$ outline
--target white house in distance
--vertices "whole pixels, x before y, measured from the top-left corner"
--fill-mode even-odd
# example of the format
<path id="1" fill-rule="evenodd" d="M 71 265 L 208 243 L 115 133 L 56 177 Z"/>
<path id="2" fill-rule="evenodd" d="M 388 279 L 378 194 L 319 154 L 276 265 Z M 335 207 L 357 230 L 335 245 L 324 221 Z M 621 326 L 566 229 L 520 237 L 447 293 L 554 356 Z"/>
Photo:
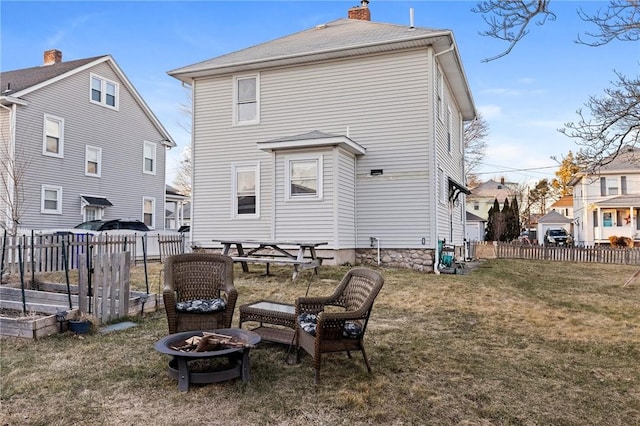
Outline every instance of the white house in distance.
<path id="1" fill-rule="evenodd" d="M 367 0 L 348 11 L 348 19 L 339 19 L 310 29 L 168 72 L 193 88 L 193 180 L 191 229 L 193 243 L 213 247 L 212 239 L 296 240 L 328 242 L 327 248 L 336 263 L 362 263 L 375 259 L 372 244 L 380 243 L 383 264 L 434 270 L 438 239 L 462 246 L 464 237 L 465 209 L 463 178 L 463 123 L 476 117 L 475 108 L 452 31 L 372 22 Z"/>
<path id="2" fill-rule="evenodd" d="M 574 188 L 573 194 L 574 224 L 574 240 L 577 245 L 587 245 L 610 244 L 609 237 L 627 237 L 632 239 L 636 245 L 640 242 L 640 150 L 634 147 L 627 147 L 611 162 L 601 167 L 598 175 L 577 175 L 570 183 Z"/>
<path id="3" fill-rule="evenodd" d="M 519 184 L 505 181 L 503 176 L 498 181 L 490 179 L 471 189 L 471 193 L 466 198 L 466 206 L 467 210 L 475 215 L 487 220 L 489 211 L 493 206 L 496 199 L 502 209 L 506 198 L 511 203 L 514 196 L 520 195 L 517 190 Z M 518 199 L 518 203 L 522 204 L 522 199 Z"/>
<path id="4" fill-rule="evenodd" d="M 176 144 L 110 55 L 63 62 L 60 50 L 49 50 L 44 53 L 44 65 L 0 73 L 0 159 L 3 165 L 0 174 L 3 184 L 0 188 L 0 226 L 9 229 L 18 224 L 21 232 L 32 229 L 70 228 L 86 220 L 101 219 L 138 219 L 155 229 L 164 229 L 165 215 L 165 151 Z M 15 172 L 19 172 L 17 180 L 9 176 Z"/>

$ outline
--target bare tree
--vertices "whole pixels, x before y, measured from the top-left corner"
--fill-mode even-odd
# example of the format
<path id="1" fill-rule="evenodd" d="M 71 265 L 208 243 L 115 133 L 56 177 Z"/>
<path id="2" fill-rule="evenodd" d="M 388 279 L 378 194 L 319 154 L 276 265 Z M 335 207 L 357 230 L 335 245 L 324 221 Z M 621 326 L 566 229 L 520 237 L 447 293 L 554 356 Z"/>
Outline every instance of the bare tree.
<path id="1" fill-rule="evenodd" d="M 596 15 L 590 15 L 584 12 L 583 9 L 578 10 L 578 15 L 586 22 L 592 23 L 597 27 L 598 31 L 584 33 L 595 40 L 588 42 L 578 37 L 578 42 L 591 46 L 602 46 L 614 40 L 627 41 L 636 41 L 640 40 L 640 2 L 637 0 L 611 0 L 607 9 L 603 11 L 599 10 Z"/>
<path id="2" fill-rule="evenodd" d="M 509 46 L 501 53 L 492 57 L 484 59 L 483 63 L 503 57 L 510 53 L 517 43 L 527 35 L 532 22 L 539 26 L 543 25 L 549 20 L 556 21 L 556 16 L 550 9 L 551 0 L 489 0 L 479 2 L 471 11 L 482 14 L 483 19 L 488 25 L 489 29 L 480 33 L 480 34 L 509 42 Z M 595 40 L 589 42 L 578 37 L 578 43 L 594 46 L 600 46 L 608 43 L 613 40 L 628 41 L 635 41 L 640 40 L 640 0 L 611 0 L 607 8 L 592 15 L 579 8 L 577 12 L 581 19 L 596 26 L 596 30 L 585 32 L 585 34 Z"/>
<path id="3" fill-rule="evenodd" d="M 464 147 L 465 183 L 478 181 L 474 173 L 484 158 L 487 144 L 486 140 L 489 132 L 489 126 L 482 114 L 478 113 L 476 119 L 465 125 L 463 137 Z"/>
<path id="4" fill-rule="evenodd" d="M 190 144 L 183 149 L 182 155 L 174 182 L 174 185 L 180 192 L 182 194 L 190 197 L 192 193 L 192 145 Z M 185 88 L 185 101 L 180 104 L 180 111 L 182 118 L 178 123 L 178 124 L 191 135 L 192 111 L 192 92 L 189 88 Z"/>
<path id="5" fill-rule="evenodd" d="M 21 218 L 25 213 L 27 209 L 27 200 L 25 194 L 25 185 L 26 173 L 30 162 L 29 157 L 23 151 L 19 145 L 14 142 L 12 135 L 14 134 L 11 128 L 11 119 L 2 120 L 0 131 L 0 217 L 0 226 L 6 229 L 10 236 L 16 236 Z"/>
<path id="6" fill-rule="evenodd" d="M 556 20 L 556 15 L 549 8 L 549 4 L 551 0 L 521 0 L 515 1 L 493 0 L 479 2 L 472 10 L 475 13 L 481 13 L 484 20 L 489 26 L 489 29 L 479 34 L 481 34 L 509 42 L 507 49 L 501 53 L 492 57 L 484 59 L 483 62 L 488 62 L 508 55 L 518 42 L 529 32 L 527 28 L 532 21 L 537 18 L 536 25 L 543 25 L 548 20 Z"/>
<path id="7" fill-rule="evenodd" d="M 571 138 L 576 139 L 576 143 L 581 147 L 576 158 L 579 167 L 588 173 L 596 173 L 600 167 L 609 163 L 626 147 L 638 145 L 640 134 L 640 77 L 628 78 L 617 72 L 618 81 L 612 82 L 613 87 L 605 89 L 603 97 L 591 96 L 585 105 L 588 110 L 588 115 L 584 114 L 581 109 L 577 111 L 579 121 L 566 123 L 560 132 Z"/>

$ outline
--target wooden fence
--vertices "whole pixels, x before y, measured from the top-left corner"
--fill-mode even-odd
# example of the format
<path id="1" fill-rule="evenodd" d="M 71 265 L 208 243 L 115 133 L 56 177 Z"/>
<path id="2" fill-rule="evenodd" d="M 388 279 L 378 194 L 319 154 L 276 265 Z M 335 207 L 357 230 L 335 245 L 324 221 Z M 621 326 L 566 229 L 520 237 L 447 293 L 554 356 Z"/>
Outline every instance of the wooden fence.
<path id="1" fill-rule="evenodd" d="M 122 253 L 105 253 L 94 256 L 92 262 L 93 276 L 92 285 L 89 284 L 88 268 L 84 267 L 79 269 L 78 289 L 79 293 L 79 310 L 84 313 L 91 312 L 103 323 L 110 322 L 119 318 L 126 317 L 129 313 L 130 283 L 130 253 L 120 252 Z M 87 256 L 81 254 L 80 263 L 86 265 Z M 90 309 L 88 303 L 94 304 Z M 88 301 L 91 296 L 91 302 Z"/>
<path id="2" fill-rule="evenodd" d="M 573 247 L 547 247 L 535 245 L 525 245 L 513 243 L 475 242 L 473 251 L 479 253 L 486 253 L 488 250 L 480 250 L 481 246 L 488 246 L 493 245 L 493 252 L 495 257 L 509 259 L 522 259 L 543 260 L 588 263 L 609 263 L 631 265 L 640 265 L 640 248 L 617 248 L 605 246 Z"/>
<path id="3" fill-rule="evenodd" d="M 26 274 L 61 271 L 65 270 L 65 262 L 69 270 L 79 269 L 80 264 L 80 256 L 88 254 L 95 255 L 129 252 L 134 264 L 148 258 L 163 261 L 169 256 L 185 252 L 186 247 L 185 238 L 182 234 L 171 235 L 131 234 L 69 234 L 56 233 L 52 234 L 26 235 L 11 238 L 7 237 L 0 242 L 0 271 L 15 274 L 22 272 Z"/>

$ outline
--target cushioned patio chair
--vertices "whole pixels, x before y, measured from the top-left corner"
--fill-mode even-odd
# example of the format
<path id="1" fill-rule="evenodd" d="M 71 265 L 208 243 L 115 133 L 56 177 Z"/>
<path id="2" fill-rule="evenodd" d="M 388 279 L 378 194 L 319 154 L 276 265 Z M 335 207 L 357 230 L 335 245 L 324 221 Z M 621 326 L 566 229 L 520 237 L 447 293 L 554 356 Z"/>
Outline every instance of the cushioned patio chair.
<path id="1" fill-rule="evenodd" d="M 315 373 L 315 384 L 319 384 L 321 361 L 321 355 L 325 353 L 346 351 L 350 359 L 350 351 L 361 351 L 368 371 L 372 371 L 365 352 L 363 339 L 374 301 L 383 285 L 384 279 L 381 274 L 373 270 L 365 268 L 354 268 L 347 272 L 332 295 L 325 297 L 301 297 L 296 300 L 296 314 L 297 324 L 296 328 L 297 360 L 300 361 L 300 353 L 302 349 L 312 356 Z M 325 311 L 326 306 L 340 307 Z"/>
<path id="2" fill-rule="evenodd" d="M 199 330 L 209 330 L 221 328 L 230 328 L 238 294 L 234 286 L 233 265 L 232 259 L 228 256 L 210 253 L 190 253 L 172 256 L 167 259 L 165 266 L 165 282 L 163 292 L 163 297 L 170 334 L 186 331 Z"/>

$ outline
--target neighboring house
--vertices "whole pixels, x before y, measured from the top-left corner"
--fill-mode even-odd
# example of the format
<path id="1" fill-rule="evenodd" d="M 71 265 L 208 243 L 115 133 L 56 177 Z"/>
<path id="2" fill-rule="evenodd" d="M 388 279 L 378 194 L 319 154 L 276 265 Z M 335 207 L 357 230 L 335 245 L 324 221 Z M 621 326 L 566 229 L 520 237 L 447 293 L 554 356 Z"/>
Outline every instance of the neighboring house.
<path id="1" fill-rule="evenodd" d="M 586 245 L 609 244 L 609 237 L 627 237 L 632 239 L 636 245 L 640 242 L 640 149 L 630 147 L 621 151 L 615 159 L 599 169 L 598 175 L 578 174 L 570 183 L 574 188 L 573 194 L 574 202 L 574 242 L 579 245 Z"/>
<path id="2" fill-rule="evenodd" d="M 165 229 L 172 230 L 176 230 L 185 225 L 189 225 L 189 218 L 190 216 L 187 208 L 189 204 L 189 197 L 182 194 L 175 188 L 169 185 L 166 185 L 166 195 L 165 208 L 166 212 L 165 217 Z"/>
<path id="3" fill-rule="evenodd" d="M 384 264 L 412 266 L 422 270 L 433 269 L 434 251 L 440 238 L 461 246 L 465 235 L 463 169 L 463 123 L 476 117 L 475 108 L 452 31 L 371 22 L 366 0 L 348 12 L 349 19 L 339 19 L 307 30 L 169 72 L 171 76 L 193 86 L 193 159 L 192 238 L 195 243 L 210 247 L 214 238 L 326 241 L 336 263 L 365 261 L 379 241 Z"/>
<path id="4" fill-rule="evenodd" d="M 550 211 L 554 211 L 562 215 L 567 218 L 572 219 L 574 218 L 573 211 L 573 195 L 565 195 L 555 202 L 550 206 Z"/>
<path id="5" fill-rule="evenodd" d="M 544 243 L 544 236 L 547 229 L 558 229 L 562 228 L 566 230 L 569 234 L 572 234 L 572 224 L 573 220 L 553 210 L 538 219 L 537 230 L 536 228 L 538 244 L 543 245 Z"/>
<path id="6" fill-rule="evenodd" d="M 472 213 L 467 211 L 466 214 L 466 241 L 484 241 L 485 237 L 487 220 Z"/>
<path id="7" fill-rule="evenodd" d="M 511 203 L 514 196 L 516 196 L 520 207 L 522 206 L 522 201 L 521 194 L 517 191 L 518 187 L 517 183 L 508 182 L 502 177 L 499 182 L 495 181 L 491 179 L 471 189 L 471 193 L 466 198 L 466 210 L 488 221 L 489 211 L 493 206 L 496 199 L 502 209 L 506 198 Z"/>
<path id="8" fill-rule="evenodd" d="M 0 224 L 10 229 L 18 222 L 20 230 L 72 227 L 86 220 L 123 218 L 143 220 L 150 228 L 164 229 L 165 203 L 165 158 L 167 149 L 176 146 L 172 139 L 110 55 L 63 62 L 61 52 L 56 50 L 45 51 L 43 66 L 0 73 L 0 158 L 4 166 L 0 171 L 3 184 L 0 200 Z M 9 178 L 8 172 L 19 172 L 15 179 Z"/>

